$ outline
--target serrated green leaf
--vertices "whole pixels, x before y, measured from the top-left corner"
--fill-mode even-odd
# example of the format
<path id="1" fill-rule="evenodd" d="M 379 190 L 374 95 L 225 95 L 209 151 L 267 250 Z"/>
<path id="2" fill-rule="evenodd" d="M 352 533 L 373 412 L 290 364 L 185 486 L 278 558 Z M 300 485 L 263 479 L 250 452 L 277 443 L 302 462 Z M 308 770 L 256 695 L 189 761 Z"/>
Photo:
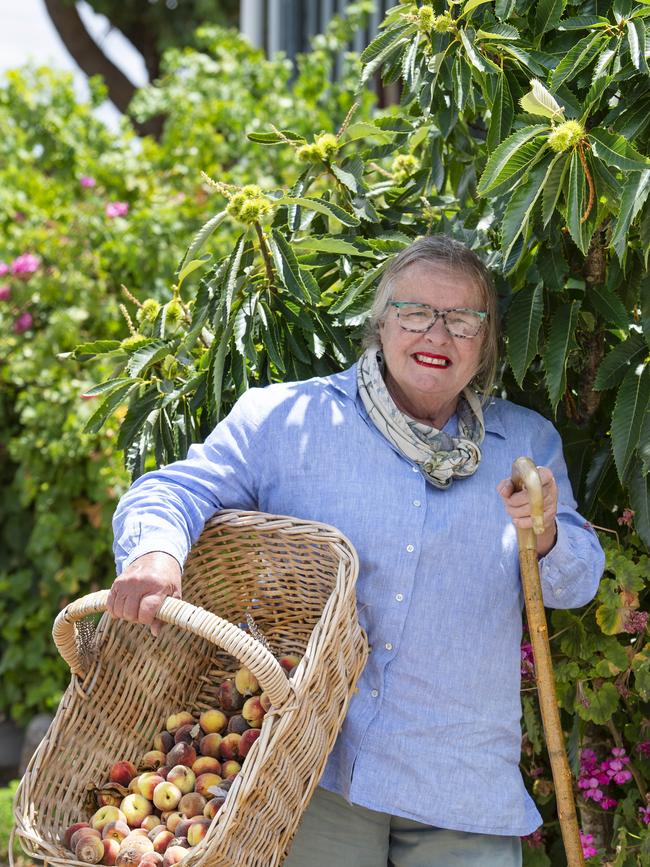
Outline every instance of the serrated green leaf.
<path id="1" fill-rule="evenodd" d="M 360 220 L 349 212 L 331 202 L 325 201 L 323 199 L 304 196 L 283 196 L 275 200 L 276 204 L 281 205 L 298 205 L 306 209 L 314 211 L 336 219 L 344 225 L 350 227 L 360 225 Z"/>
<path id="2" fill-rule="evenodd" d="M 261 301 L 260 305 L 262 309 L 260 318 L 262 322 L 262 328 L 263 344 L 272 362 L 276 367 L 280 373 L 285 373 L 285 364 L 282 356 L 279 332 L 275 314 L 270 308 L 266 302 Z"/>
<path id="3" fill-rule="evenodd" d="M 619 478 L 622 483 L 626 482 L 636 446 L 638 445 L 641 426 L 650 401 L 650 368 L 646 363 L 630 367 L 618 390 L 611 423 L 612 449 Z"/>
<path id="4" fill-rule="evenodd" d="M 630 476 L 629 488 L 630 496 L 630 504 L 634 511 L 634 521 L 635 527 L 640 537 L 646 546 L 650 548 L 650 475 L 642 473 L 640 465 L 638 463 Z"/>
<path id="5" fill-rule="evenodd" d="M 83 343 L 76 346 L 70 355 L 74 359 L 80 361 L 86 361 L 91 359 L 97 355 L 103 354 L 117 350 L 121 348 L 121 341 L 117 340 L 97 340 L 95 341 Z"/>
<path id="6" fill-rule="evenodd" d="M 564 185 L 564 178 L 570 163 L 570 160 L 567 154 L 559 154 L 560 158 L 553 162 L 544 186 L 542 194 L 542 218 L 543 226 L 546 227 L 555 212 L 556 206 Z"/>
<path id="7" fill-rule="evenodd" d="M 376 259 L 375 254 L 370 251 L 366 251 L 360 250 L 353 244 L 347 241 L 333 237 L 307 237 L 293 242 L 293 247 L 299 251 L 306 250 L 363 258 Z"/>
<path id="8" fill-rule="evenodd" d="M 511 25 L 504 23 L 489 24 L 489 28 L 482 28 L 477 31 L 476 36 L 477 40 L 481 41 L 486 40 L 516 40 L 520 38 L 520 34 L 517 28 Z"/>
<path id="9" fill-rule="evenodd" d="M 533 52 L 525 50 L 519 45 L 506 42 L 501 47 L 503 52 L 515 58 L 520 64 L 522 68 L 522 72 L 528 76 L 531 74 L 542 78 L 546 78 L 550 68 L 545 56 L 543 65 L 536 57 L 540 52 Z"/>
<path id="10" fill-rule="evenodd" d="M 221 224 L 228 213 L 224 210 L 215 215 L 202 226 L 194 236 L 191 242 L 179 264 L 177 271 L 178 279 L 179 279 L 186 262 L 190 261 L 194 255 L 198 252 L 209 237 Z"/>
<path id="11" fill-rule="evenodd" d="M 484 195 L 526 167 L 539 152 L 543 146 L 537 141 L 541 136 L 550 131 L 550 126 L 541 124 L 537 124 L 523 128 L 512 134 L 493 151 L 488 160 L 477 188 L 478 195 Z"/>
<path id="12" fill-rule="evenodd" d="M 239 236 L 236 242 L 235 247 L 228 260 L 224 278 L 224 289 L 223 293 L 225 316 L 226 320 L 230 318 L 230 314 L 232 302 L 236 286 L 245 245 L 246 235 L 246 231 Z"/>
<path id="13" fill-rule="evenodd" d="M 541 35 L 550 30 L 554 29 L 560 20 L 567 4 L 567 0 L 540 0 L 536 5 L 536 9 L 534 31 L 535 35 Z"/>
<path id="14" fill-rule="evenodd" d="M 99 432 L 106 420 L 110 417 L 120 404 L 126 401 L 134 389 L 138 388 L 139 383 L 131 379 L 126 381 L 122 380 L 118 380 L 121 384 L 111 392 L 84 425 L 84 432 L 91 434 L 95 434 Z"/>
<path id="15" fill-rule="evenodd" d="M 395 26 L 386 29 L 369 44 L 363 51 L 360 56 L 360 61 L 365 64 L 371 61 L 381 54 L 388 47 L 402 34 L 408 30 L 415 30 L 414 26 L 408 22 L 404 22 L 403 20 Z"/>
<path id="16" fill-rule="evenodd" d="M 595 155 L 608 165 L 624 170 L 635 171 L 641 171 L 650 168 L 650 160 L 634 149 L 622 135 L 612 133 L 602 128 L 593 128 L 588 134 L 592 149 Z"/>
<path id="17" fill-rule="evenodd" d="M 546 385 L 554 415 L 557 407 L 566 389 L 566 367 L 569 353 L 574 341 L 574 334 L 580 308 L 580 302 L 574 301 L 563 305 L 556 311 L 550 326 L 548 338 L 542 354 L 544 364 Z"/>
<path id="18" fill-rule="evenodd" d="M 131 399 L 126 415 L 123 420 L 118 435 L 116 445 L 118 449 L 126 451 L 131 447 L 141 433 L 142 429 L 151 413 L 155 411 L 156 405 L 161 401 L 162 397 L 155 386 L 149 388 L 142 394 Z"/>
<path id="19" fill-rule="evenodd" d="M 580 15 L 559 21 L 557 29 L 561 31 L 565 31 L 590 28 L 597 26 L 607 26 L 609 23 L 607 18 L 595 15 Z"/>
<path id="20" fill-rule="evenodd" d="M 538 79 L 531 79 L 531 90 L 522 97 L 519 102 L 523 110 L 528 113 L 549 118 L 550 119 L 556 118 L 563 114 L 564 110 L 550 93 Z"/>
<path id="21" fill-rule="evenodd" d="M 177 287 L 180 289 L 185 279 L 192 273 L 202 267 L 211 259 L 212 255 L 208 253 L 200 257 L 201 258 L 191 260 L 185 265 L 177 276 Z"/>
<path id="22" fill-rule="evenodd" d="M 551 74 L 549 83 L 551 88 L 556 91 L 564 84 L 569 82 L 572 78 L 591 63 L 608 38 L 599 32 L 588 35 L 573 45 L 560 61 Z"/>
<path id="23" fill-rule="evenodd" d="M 351 192 L 356 195 L 359 191 L 359 184 L 356 177 L 351 172 L 347 171 L 339 165 L 332 163 L 329 168 L 332 174 Z"/>
<path id="24" fill-rule="evenodd" d="M 290 130 L 281 129 L 283 130 L 264 132 L 253 132 L 248 134 L 247 138 L 252 141 L 260 144 L 267 145 L 284 144 L 287 140 L 295 144 L 303 144 L 307 141 L 303 136 Z"/>
<path id="25" fill-rule="evenodd" d="M 503 141 L 510 131 L 514 114 L 514 107 L 509 85 L 505 75 L 502 71 L 498 76 L 494 99 L 491 108 L 491 116 L 486 141 L 488 152 L 493 152 L 498 145 Z"/>
<path id="26" fill-rule="evenodd" d="M 604 285 L 590 285 L 587 290 L 587 297 L 589 301 L 598 313 L 600 313 L 607 325 L 611 325 L 623 330 L 627 330 L 629 322 L 628 312 L 619 297 L 610 289 Z"/>
<path id="27" fill-rule="evenodd" d="M 642 208 L 650 192 L 650 169 L 644 171 L 631 173 L 627 178 L 623 186 L 619 211 L 610 242 L 622 264 L 627 250 L 628 230 Z"/>
<path id="28" fill-rule="evenodd" d="M 643 74 L 647 75 L 649 71 L 646 59 L 646 33 L 643 21 L 636 19 L 626 20 L 627 38 L 631 61 L 635 68 Z"/>
<path id="29" fill-rule="evenodd" d="M 559 159 L 560 155 L 556 155 L 554 159 L 545 160 L 538 164 L 525 175 L 523 180 L 517 184 L 508 202 L 503 216 L 501 229 L 502 235 L 501 241 L 503 258 L 507 260 L 518 237 L 526 232 L 531 214 L 544 186 L 545 181 L 554 161 Z"/>
<path id="30" fill-rule="evenodd" d="M 347 309 L 374 281 L 378 280 L 390 261 L 387 259 L 376 267 L 372 268 L 365 273 L 361 279 L 353 282 L 347 287 L 347 291 L 329 309 L 330 314 L 337 314 Z"/>
<path id="31" fill-rule="evenodd" d="M 476 8 L 490 1 L 491 0 L 467 0 L 462 10 L 461 15 L 463 16 L 472 11 Z"/>
<path id="32" fill-rule="evenodd" d="M 466 55 L 471 65 L 481 72 L 486 72 L 486 67 L 485 62 L 476 49 L 472 41 L 468 35 L 465 29 L 459 27 L 458 34 L 465 51 Z"/>
<path id="33" fill-rule="evenodd" d="M 364 86 L 368 81 L 386 62 L 395 57 L 397 53 L 402 51 L 409 42 L 411 37 L 415 32 L 415 28 L 412 24 L 405 27 L 399 27 L 384 33 L 371 43 L 361 57 L 364 64 L 360 80 L 360 87 Z M 381 40 L 387 41 L 385 47 L 371 59 L 368 59 L 372 50 Z"/>
<path id="34" fill-rule="evenodd" d="M 516 293 L 508 311 L 506 335 L 508 355 L 512 369 L 518 384 L 521 388 L 528 367 L 538 352 L 538 337 L 544 311 L 543 290 L 543 284 L 539 283 Z"/>
<path id="35" fill-rule="evenodd" d="M 107 395 L 116 389 L 127 383 L 133 383 L 133 377 L 120 377 L 122 378 L 109 379 L 90 388 L 82 394 L 82 398 L 88 399 L 103 395 Z"/>
<path id="36" fill-rule="evenodd" d="M 647 346 L 642 335 L 633 331 L 626 340 L 621 342 L 610 351 L 601 362 L 594 384 L 596 391 L 614 387 L 619 384 L 631 367 L 642 361 L 648 351 Z"/>
<path id="37" fill-rule="evenodd" d="M 587 200 L 587 184 L 585 174 L 578 153 L 574 150 L 570 157 L 568 186 L 566 198 L 566 220 L 569 231 L 577 247 L 586 255 L 590 241 L 590 235 L 587 222 L 583 221 Z"/>
<path id="38" fill-rule="evenodd" d="M 295 296 L 305 301 L 310 301 L 310 294 L 301 276 L 299 264 L 293 251 L 282 233 L 278 229 L 273 229 L 271 238 L 269 242 L 275 265 L 279 276 L 285 288 Z"/>
<path id="39" fill-rule="evenodd" d="M 149 367 L 161 360 L 171 351 L 167 341 L 151 340 L 149 344 L 133 353 L 130 358 L 127 364 L 127 369 L 132 377 L 137 377 Z"/>
<path id="40" fill-rule="evenodd" d="M 495 13 L 499 20 L 503 21 L 510 17 L 514 10 L 516 5 L 516 0 L 496 0 L 495 5 Z"/>

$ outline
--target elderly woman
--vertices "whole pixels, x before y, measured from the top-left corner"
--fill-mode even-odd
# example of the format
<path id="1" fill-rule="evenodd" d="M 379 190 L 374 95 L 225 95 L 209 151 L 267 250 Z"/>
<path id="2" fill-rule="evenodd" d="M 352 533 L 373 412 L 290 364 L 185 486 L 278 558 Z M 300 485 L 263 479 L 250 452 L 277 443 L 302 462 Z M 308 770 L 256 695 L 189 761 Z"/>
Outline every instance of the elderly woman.
<path id="1" fill-rule="evenodd" d="M 542 821 L 520 775 L 520 656 L 522 605 L 515 527 L 532 526 L 527 492 L 514 492 L 508 478 L 514 457 L 530 455 L 540 467 L 544 493 L 545 532 L 536 538 L 545 605 L 560 608 L 585 605 L 595 594 L 605 561 L 594 531 L 576 511 L 555 427 L 537 413 L 491 396 L 497 357 L 498 329 L 495 293 L 484 264 L 461 244 L 441 236 L 420 239 L 395 257 L 376 290 L 368 347 L 355 366 L 337 375 L 249 390 L 201 446 L 193 446 L 187 458 L 140 478 L 120 502 L 114 521 L 118 573 L 108 601 L 113 615 L 159 628 L 154 615 L 166 595 L 180 596 L 182 564 L 208 518 L 222 508 L 252 509 L 332 523 L 350 538 L 359 553 L 358 611 L 371 645 L 370 656 L 318 789 L 301 823 L 287 865 L 354 867 L 510 867 L 521 863 L 520 835 L 532 833 Z"/>

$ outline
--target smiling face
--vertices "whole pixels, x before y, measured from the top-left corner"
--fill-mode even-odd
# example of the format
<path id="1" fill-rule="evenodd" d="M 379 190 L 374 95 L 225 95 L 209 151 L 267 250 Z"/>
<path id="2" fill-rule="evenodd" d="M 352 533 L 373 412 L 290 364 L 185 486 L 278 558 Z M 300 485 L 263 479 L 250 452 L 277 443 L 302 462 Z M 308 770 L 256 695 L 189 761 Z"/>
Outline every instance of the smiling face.
<path id="1" fill-rule="evenodd" d="M 446 330 L 441 316 L 426 333 L 407 332 L 400 326 L 395 308 L 389 307 L 379 327 L 382 349 L 386 366 L 385 380 L 391 395 L 399 407 L 413 417 L 441 427 L 455 410 L 458 396 L 473 378 L 480 364 L 482 347 L 485 336 L 485 328 L 473 339 L 452 337 Z M 462 308 L 484 311 L 485 307 L 480 290 L 463 272 L 453 272 L 429 262 L 417 262 L 401 270 L 394 278 L 392 300 L 421 302 L 437 309 Z"/>

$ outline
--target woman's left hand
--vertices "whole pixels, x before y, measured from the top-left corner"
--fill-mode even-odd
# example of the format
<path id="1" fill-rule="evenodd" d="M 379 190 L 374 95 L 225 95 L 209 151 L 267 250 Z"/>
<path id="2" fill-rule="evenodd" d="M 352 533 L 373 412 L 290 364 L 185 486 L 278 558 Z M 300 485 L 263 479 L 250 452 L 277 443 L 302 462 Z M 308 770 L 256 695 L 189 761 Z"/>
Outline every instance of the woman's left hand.
<path id="1" fill-rule="evenodd" d="M 558 496 L 557 485 L 551 470 L 546 467 L 538 467 L 543 492 L 544 518 L 544 533 L 536 537 L 538 557 L 545 556 L 554 546 L 557 534 L 556 520 Z M 529 494 L 525 488 L 516 492 L 511 479 L 504 479 L 496 488 L 502 498 L 507 511 L 516 527 L 523 529 L 532 528 L 532 519 Z"/>

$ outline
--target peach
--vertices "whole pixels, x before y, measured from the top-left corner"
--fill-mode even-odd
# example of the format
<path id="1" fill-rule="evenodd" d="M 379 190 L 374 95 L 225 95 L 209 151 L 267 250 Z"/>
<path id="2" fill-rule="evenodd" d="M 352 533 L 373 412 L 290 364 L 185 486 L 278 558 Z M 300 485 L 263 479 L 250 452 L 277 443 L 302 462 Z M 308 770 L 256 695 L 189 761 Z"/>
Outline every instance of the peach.
<path id="1" fill-rule="evenodd" d="M 173 747 L 171 751 L 167 755 L 167 764 L 171 767 L 181 764 L 191 768 L 197 757 L 197 753 L 192 745 L 181 742 Z"/>
<path id="2" fill-rule="evenodd" d="M 260 696 L 260 702 L 265 712 L 269 711 L 271 707 L 271 701 L 266 692 L 262 692 Z"/>
<path id="3" fill-rule="evenodd" d="M 173 783 L 168 781 L 163 781 L 157 785 L 153 793 L 153 804 L 160 810 L 170 811 L 176 808 L 184 793 Z"/>
<path id="4" fill-rule="evenodd" d="M 198 815 L 202 815 L 207 799 L 199 793 L 195 792 L 191 792 L 184 795 L 178 805 L 178 811 L 186 818 L 191 818 Z M 177 836 L 182 836 L 177 833 L 178 827 L 176 831 Z"/>
<path id="5" fill-rule="evenodd" d="M 165 730 L 156 734 L 153 740 L 153 749 L 162 752 L 166 754 L 174 745 L 174 738 L 171 732 Z"/>
<path id="6" fill-rule="evenodd" d="M 140 827 L 148 832 L 150 832 L 161 824 L 160 816 L 159 818 L 156 814 L 152 814 L 144 818 L 142 822 Z"/>
<path id="7" fill-rule="evenodd" d="M 168 847 L 163 856 L 163 867 L 172 867 L 184 858 L 188 850 L 177 844 Z"/>
<path id="8" fill-rule="evenodd" d="M 75 857 L 78 861 L 94 864 L 98 864 L 104 856 L 104 844 L 101 839 L 90 835 L 79 836 L 74 849 Z"/>
<path id="9" fill-rule="evenodd" d="M 229 733 L 235 733 L 242 734 L 251 727 L 245 718 L 240 714 L 235 714 L 229 719 L 227 731 Z"/>
<path id="10" fill-rule="evenodd" d="M 91 836 L 101 840 L 101 833 L 95 829 L 89 828 L 82 828 L 72 834 L 70 840 L 69 848 L 74 851 L 79 840 L 83 836 Z"/>
<path id="11" fill-rule="evenodd" d="M 196 778 L 196 775 L 191 768 L 180 764 L 171 768 L 168 773 L 166 781 L 174 785 L 184 794 L 193 791 Z"/>
<path id="12" fill-rule="evenodd" d="M 120 843 L 118 840 L 111 838 L 104 838 L 103 841 L 104 851 L 101 863 L 110 867 L 115 864 L 120 847 Z"/>
<path id="13" fill-rule="evenodd" d="M 177 730 L 174 735 L 174 740 L 175 744 L 183 742 L 193 745 L 193 741 L 200 736 L 201 730 L 200 726 L 197 722 L 192 724 L 186 724 L 180 727 Z"/>
<path id="14" fill-rule="evenodd" d="M 195 785 L 195 792 L 203 796 L 207 800 L 210 796 L 210 787 L 215 787 L 222 781 L 222 777 L 220 775 L 213 773 L 205 773 L 197 777 Z M 201 810 L 202 813 L 203 806 Z"/>
<path id="15" fill-rule="evenodd" d="M 278 658 L 278 661 L 287 674 L 296 666 L 300 663 L 302 657 L 295 654 L 286 654 Z"/>
<path id="16" fill-rule="evenodd" d="M 204 816 L 210 819 L 214 818 L 217 814 L 225 801 L 226 791 L 221 794 L 214 796 L 211 800 L 207 802 L 203 812 Z"/>
<path id="17" fill-rule="evenodd" d="M 102 831 L 102 839 L 111 839 L 121 843 L 129 834 L 131 830 L 125 820 L 121 821 L 109 822 Z"/>
<path id="18" fill-rule="evenodd" d="M 166 765 L 162 765 L 155 771 L 164 779 L 166 779 L 170 768 L 169 766 L 165 764 Z"/>
<path id="19" fill-rule="evenodd" d="M 90 819 L 90 823 L 91 827 L 97 830 L 101 833 L 107 824 L 115 822 L 125 822 L 126 818 L 124 814 L 118 807 L 112 806 L 103 806 L 92 815 Z"/>
<path id="20" fill-rule="evenodd" d="M 191 846 L 197 845 L 206 835 L 211 823 L 210 818 L 200 818 L 193 822 L 188 831 L 187 839 Z"/>
<path id="21" fill-rule="evenodd" d="M 125 797 L 121 804 L 121 809 L 126 817 L 127 823 L 131 828 L 136 828 L 140 826 L 144 818 L 153 812 L 153 808 L 150 801 L 140 794 L 130 794 Z"/>
<path id="22" fill-rule="evenodd" d="M 220 755 L 223 760 L 228 760 L 232 759 L 237 760 L 240 758 L 239 749 L 239 745 L 242 735 L 235 733 L 230 733 L 224 737 L 220 745 Z"/>
<path id="23" fill-rule="evenodd" d="M 244 759 L 247 755 L 252 745 L 260 735 L 260 729 L 256 728 L 250 728 L 242 734 L 238 747 L 240 758 Z"/>
<path id="24" fill-rule="evenodd" d="M 152 840 L 155 852 L 162 854 L 175 838 L 174 833 L 164 827 Z"/>
<path id="25" fill-rule="evenodd" d="M 228 721 L 226 715 L 219 709 L 214 708 L 202 712 L 199 718 L 200 727 L 206 734 L 217 733 L 221 732 L 226 726 Z"/>
<path id="26" fill-rule="evenodd" d="M 136 867 L 146 853 L 153 851 L 153 843 L 145 836 L 143 837 L 130 837 L 123 841 L 117 856 L 116 862 L 116 867 Z"/>
<path id="27" fill-rule="evenodd" d="M 197 777 L 205 773 L 210 773 L 221 774 L 221 765 L 218 759 L 208 756 L 200 756 L 192 766 L 192 771 Z"/>
<path id="28" fill-rule="evenodd" d="M 130 782 L 128 786 L 128 792 L 132 794 L 141 794 L 139 787 L 139 781 L 141 773 L 133 778 Z"/>
<path id="29" fill-rule="evenodd" d="M 141 827 L 137 827 L 130 830 L 128 837 L 124 839 L 126 840 L 133 839 L 139 837 L 148 837 L 149 832 L 145 829 Z"/>
<path id="30" fill-rule="evenodd" d="M 222 683 L 219 690 L 219 702 L 224 711 L 233 712 L 240 710 L 243 704 L 244 698 L 239 692 L 231 679 L 225 679 Z"/>
<path id="31" fill-rule="evenodd" d="M 138 783 L 139 793 L 149 801 L 153 801 L 153 794 L 155 789 L 160 783 L 164 782 L 163 778 L 155 772 L 145 772 L 139 776 Z"/>
<path id="32" fill-rule="evenodd" d="M 152 749 L 143 755 L 138 764 L 138 769 L 142 771 L 156 771 L 161 765 L 165 764 L 166 758 L 166 753 Z"/>
<path id="33" fill-rule="evenodd" d="M 235 686 L 239 693 L 245 696 L 250 696 L 259 691 L 259 684 L 257 679 L 253 673 L 246 667 L 242 667 L 235 673 Z"/>
<path id="34" fill-rule="evenodd" d="M 159 817 L 153 816 L 149 818 L 156 818 L 156 825 L 149 829 L 147 835 L 149 839 L 153 841 L 155 837 L 159 832 L 163 830 L 167 830 L 165 824 L 160 821 Z"/>
<path id="35" fill-rule="evenodd" d="M 241 769 L 241 764 L 234 760 L 228 760 L 223 764 L 222 769 L 222 773 L 225 778 L 238 774 Z"/>
<path id="36" fill-rule="evenodd" d="M 185 839 L 190 826 L 192 822 L 193 817 L 191 818 L 183 818 L 181 821 L 176 827 L 174 834 L 177 839 Z"/>
<path id="37" fill-rule="evenodd" d="M 160 867 L 163 863 L 163 855 L 160 853 L 155 851 L 153 852 L 148 852 L 144 854 L 140 862 L 140 867 Z"/>
<path id="38" fill-rule="evenodd" d="M 121 761 L 112 766 L 109 773 L 109 779 L 111 782 L 115 782 L 127 787 L 132 779 L 136 776 L 138 772 L 134 764 L 128 761 Z"/>
<path id="39" fill-rule="evenodd" d="M 78 822 L 69 826 L 64 832 L 62 840 L 63 844 L 66 848 L 71 848 L 70 843 L 71 837 L 75 832 L 84 828 L 91 829 L 90 823 L 86 822 Z"/>
<path id="40" fill-rule="evenodd" d="M 228 780 L 224 780 L 219 784 L 218 788 L 226 792 L 229 790 L 232 785 L 232 781 Z"/>
<path id="41" fill-rule="evenodd" d="M 218 733 L 209 733 L 200 740 L 199 746 L 199 750 L 202 755 L 211 757 L 218 758 L 220 754 L 219 749 L 222 739 L 222 735 Z"/>
<path id="42" fill-rule="evenodd" d="M 184 818 L 181 813 L 177 811 L 172 811 L 167 817 L 165 823 L 168 830 L 175 832 L 175 830 L 178 825 Z"/>
<path id="43" fill-rule="evenodd" d="M 181 711 L 169 716 L 166 723 L 166 727 L 167 731 L 173 734 L 184 724 L 194 723 L 195 721 L 194 717 L 189 712 Z"/>
<path id="44" fill-rule="evenodd" d="M 254 728 L 260 728 L 265 714 L 265 712 L 261 704 L 259 696 L 252 696 L 245 701 L 242 710 L 242 715 L 249 725 Z"/>
<path id="45" fill-rule="evenodd" d="M 108 782 L 103 786 L 96 790 L 96 799 L 98 807 L 109 806 L 114 806 L 119 807 L 122 799 L 127 792 L 128 794 L 128 788 L 116 783 Z"/>

